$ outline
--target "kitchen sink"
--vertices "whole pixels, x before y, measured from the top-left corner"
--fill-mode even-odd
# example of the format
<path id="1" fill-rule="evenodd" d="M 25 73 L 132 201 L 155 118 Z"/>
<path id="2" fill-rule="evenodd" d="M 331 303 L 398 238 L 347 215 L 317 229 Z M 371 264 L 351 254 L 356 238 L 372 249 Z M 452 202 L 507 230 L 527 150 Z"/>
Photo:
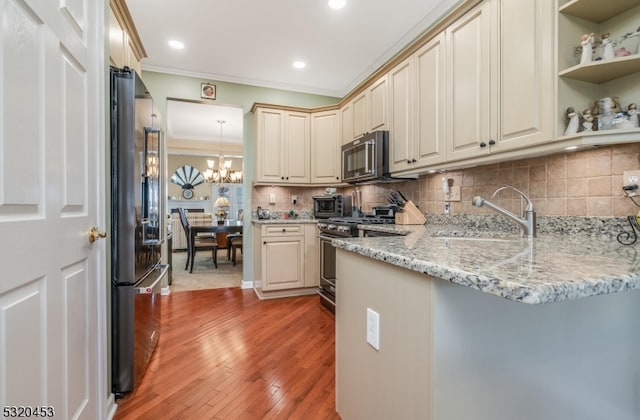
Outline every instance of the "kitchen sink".
<path id="1" fill-rule="evenodd" d="M 521 238 L 518 234 L 509 232 L 479 231 L 439 231 L 432 234 L 433 237 L 437 238 L 453 240 L 472 241 L 509 241 L 520 240 Z"/>

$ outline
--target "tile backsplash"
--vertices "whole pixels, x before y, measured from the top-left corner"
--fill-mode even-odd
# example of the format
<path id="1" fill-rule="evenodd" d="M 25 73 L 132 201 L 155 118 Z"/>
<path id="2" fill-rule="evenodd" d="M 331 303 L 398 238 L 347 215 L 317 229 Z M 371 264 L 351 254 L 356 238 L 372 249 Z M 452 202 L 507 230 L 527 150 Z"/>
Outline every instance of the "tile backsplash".
<path id="1" fill-rule="evenodd" d="M 450 179 L 450 186 L 461 186 L 461 202 L 450 202 L 451 214 L 492 214 L 493 210 L 472 206 L 472 197 L 480 195 L 488 199 L 502 184 L 508 184 L 522 191 L 530 197 L 538 215 L 555 216 L 620 216 L 634 215 L 640 210 L 622 191 L 623 171 L 640 169 L 640 143 L 596 148 L 584 151 L 570 152 L 544 157 L 520 160 L 453 171 L 442 174 L 422 175 L 417 180 L 398 183 L 358 186 L 362 191 L 364 211 L 370 211 L 373 206 L 386 204 L 389 191 L 399 189 L 425 213 L 444 214 L 444 195 L 442 189 L 442 176 Z M 253 207 L 259 206 L 275 211 L 299 211 L 312 209 L 312 196 L 324 194 L 325 188 L 255 186 L 252 197 Z M 519 212 L 520 206 L 519 195 L 505 189 L 492 201 L 514 212 Z M 355 187 L 339 188 L 340 193 L 351 194 Z M 269 194 L 275 194 L 276 204 L 269 204 Z M 291 195 L 298 195 L 297 205 L 291 204 Z"/>

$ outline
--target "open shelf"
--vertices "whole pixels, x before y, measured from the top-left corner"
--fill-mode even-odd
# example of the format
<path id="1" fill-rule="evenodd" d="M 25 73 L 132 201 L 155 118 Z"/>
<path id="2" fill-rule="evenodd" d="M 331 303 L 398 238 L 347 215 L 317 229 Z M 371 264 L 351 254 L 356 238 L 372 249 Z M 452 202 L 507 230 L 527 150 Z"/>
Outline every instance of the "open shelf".
<path id="1" fill-rule="evenodd" d="M 601 23 L 630 9 L 640 6 L 640 0 L 615 0 L 611 1 L 595 0 L 573 0 L 568 2 L 559 8 L 559 12 L 564 14 L 578 17 L 596 23 Z"/>
<path id="2" fill-rule="evenodd" d="M 636 54 L 626 57 L 617 57 L 613 59 L 596 61 L 586 64 L 580 64 L 564 70 L 559 73 L 560 77 L 598 84 L 604 83 L 621 77 L 640 72 L 640 55 Z"/>

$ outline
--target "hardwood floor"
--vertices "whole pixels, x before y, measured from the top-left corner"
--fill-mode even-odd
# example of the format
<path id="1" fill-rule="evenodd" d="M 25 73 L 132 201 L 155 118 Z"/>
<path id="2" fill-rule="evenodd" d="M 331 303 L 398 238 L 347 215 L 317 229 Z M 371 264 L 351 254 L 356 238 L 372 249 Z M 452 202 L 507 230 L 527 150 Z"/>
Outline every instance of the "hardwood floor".
<path id="1" fill-rule="evenodd" d="M 320 306 L 317 296 L 259 300 L 253 291 L 236 288 L 228 288 L 174 293 L 162 298 L 162 326 L 160 339 L 142 383 L 131 394 L 119 401 L 115 419 L 340 419 L 335 410 L 335 340 L 333 316 Z"/>

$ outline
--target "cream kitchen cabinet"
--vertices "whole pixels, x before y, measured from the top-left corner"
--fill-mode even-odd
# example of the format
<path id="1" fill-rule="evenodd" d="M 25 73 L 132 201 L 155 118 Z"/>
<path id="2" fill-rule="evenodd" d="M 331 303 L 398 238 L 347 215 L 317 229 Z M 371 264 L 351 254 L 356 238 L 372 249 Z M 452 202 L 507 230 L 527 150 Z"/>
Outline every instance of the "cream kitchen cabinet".
<path id="1" fill-rule="evenodd" d="M 351 102 L 347 102 L 340 110 L 341 122 L 341 130 L 342 144 L 344 144 L 354 140 L 353 112 L 353 107 Z"/>
<path id="2" fill-rule="evenodd" d="M 317 112 L 311 114 L 311 183 L 320 184 L 331 184 L 339 183 L 341 178 L 341 147 L 342 143 L 341 138 L 340 112 L 337 110 Z"/>
<path id="3" fill-rule="evenodd" d="M 140 60 L 147 55 L 140 41 L 136 30 L 131 19 L 128 9 L 123 0 L 111 0 L 109 11 L 109 57 L 111 65 L 121 68 L 126 66 L 135 69 L 139 75 L 141 71 Z"/>
<path id="4" fill-rule="evenodd" d="M 418 169 L 428 165 L 440 163 L 444 157 L 445 122 L 444 101 L 444 34 L 440 34 L 421 48 L 417 52 L 390 71 L 388 75 L 389 85 L 389 106 L 390 112 L 389 125 L 391 142 L 390 149 L 390 164 L 392 173 Z"/>
<path id="5" fill-rule="evenodd" d="M 255 112 L 256 116 L 256 181 L 261 182 L 309 184 L 310 180 L 310 145 L 310 113 L 267 108 L 257 108 Z"/>
<path id="6" fill-rule="evenodd" d="M 259 281 L 254 282 L 254 286 L 262 297 L 275 297 L 284 296 L 281 291 L 288 291 L 286 295 L 314 293 L 319 283 L 319 250 L 316 235 L 316 225 L 312 223 L 284 223 L 280 224 L 262 224 L 256 229 L 255 244 L 255 271 Z"/>
<path id="7" fill-rule="evenodd" d="M 551 2 L 540 0 L 486 0 L 446 29 L 447 54 L 447 72 L 450 76 L 447 86 L 447 161 L 473 158 L 488 154 L 523 148 L 550 141 L 554 138 L 554 52 L 553 48 L 554 14 Z"/>
<path id="8" fill-rule="evenodd" d="M 522 148 L 551 141 L 554 137 L 555 116 L 554 111 L 555 92 L 554 49 L 551 47 L 554 43 L 555 12 L 553 2 L 546 0 L 501 0 L 499 10 L 499 50 L 498 75 L 500 83 L 494 83 L 498 89 L 498 133 L 495 137 L 496 144 L 490 146 L 491 153 Z"/>
<path id="9" fill-rule="evenodd" d="M 494 9 L 497 2 L 488 0 L 483 2 L 448 27 L 445 31 L 447 58 L 446 70 L 449 75 L 446 88 L 448 98 L 446 128 L 447 134 L 446 141 L 447 145 L 446 156 L 447 161 L 476 157 L 488 153 L 490 141 L 495 138 L 492 134 L 492 128 L 497 122 L 497 103 L 492 91 L 496 89 L 497 77 L 491 73 L 494 68 L 491 62 L 496 56 L 496 49 L 492 48 L 497 30 Z"/>
<path id="10" fill-rule="evenodd" d="M 357 95 L 341 109 L 343 128 L 342 126 L 343 144 L 360 137 L 366 133 L 378 130 L 386 130 L 387 126 L 388 112 L 387 108 L 388 101 L 387 94 L 387 74 L 378 79 Z"/>
<path id="11" fill-rule="evenodd" d="M 267 291 L 304 287 L 304 233 L 296 236 L 284 234 L 281 236 L 263 236 L 262 241 L 262 280 L 263 281 L 262 290 Z"/>

